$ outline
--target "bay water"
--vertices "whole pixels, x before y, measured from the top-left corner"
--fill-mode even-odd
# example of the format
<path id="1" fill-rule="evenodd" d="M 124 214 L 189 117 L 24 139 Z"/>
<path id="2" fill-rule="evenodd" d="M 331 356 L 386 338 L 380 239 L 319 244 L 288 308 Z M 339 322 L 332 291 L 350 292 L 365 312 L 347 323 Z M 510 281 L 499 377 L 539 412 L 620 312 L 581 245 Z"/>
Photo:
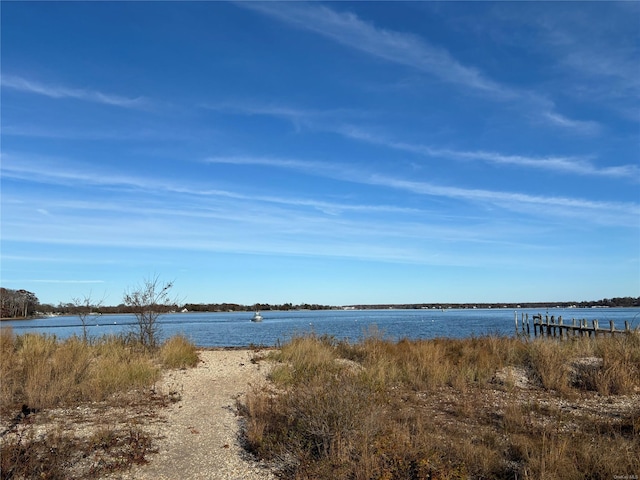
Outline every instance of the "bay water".
<path id="1" fill-rule="evenodd" d="M 454 338 L 488 335 L 515 336 L 515 315 L 520 323 L 522 314 L 528 313 L 530 317 L 535 314 L 562 316 L 565 324 L 570 323 L 572 318 L 578 319 L 599 320 L 601 328 L 608 328 L 608 320 L 613 320 L 617 329 L 624 329 L 624 321 L 629 321 L 633 329 L 640 324 L 640 308 L 579 308 L 527 309 L 517 310 L 505 309 L 429 309 L 345 310 L 328 310 L 262 311 L 263 322 L 251 322 L 253 312 L 175 313 L 162 315 L 159 320 L 162 338 L 182 334 L 199 347 L 228 347 L 273 346 L 286 342 L 296 335 L 314 334 L 331 336 L 337 339 L 355 342 L 369 335 L 376 334 L 392 340 L 406 339 L 425 339 L 441 337 Z M 82 325 L 78 316 L 57 316 L 37 319 L 2 321 L 0 328 L 11 327 L 16 335 L 31 332 L 53 335 L 61 339 L 75 335 L 82 336 Z M 134 315 L 101 315 L 89 317 L 87 331 L 92 338 L 108 334 L 119 334 L 131 331 L 137 326 Z"/>

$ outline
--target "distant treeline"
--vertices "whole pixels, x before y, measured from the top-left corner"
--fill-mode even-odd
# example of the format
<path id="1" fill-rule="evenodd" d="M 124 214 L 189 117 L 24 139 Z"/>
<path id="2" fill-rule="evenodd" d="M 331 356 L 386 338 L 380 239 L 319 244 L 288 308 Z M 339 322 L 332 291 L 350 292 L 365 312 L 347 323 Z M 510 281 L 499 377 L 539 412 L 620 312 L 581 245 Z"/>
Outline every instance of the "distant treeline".
<path id="1" fill-rule="evenodd" d="M 625 307 L 640 307 L 640 297 L 617 297 L 613 298 L 607 298 L 595 301 L 588 301 L 548 302 L 531 302 L 509 303 L 427 303 L 405 304 L 350 305 L 349 307 L 357 309 L 421 309 L 425 308 L 436 309 L 441 309 L 458 308 L 462 309 L 485 308 L 512 308 L 516 309 L 533 308 L 570 308 Z"/>
<path id="2" fill-rule="evenodd" d="M 277 304 L 260 303 L 249 305 L 245 305 L 233 303 L 190 303 L 179 305 L 164 306 L 163 310 L 167 312 L 180 312 L 185 310 L 191 312 L 221 312 L 264 311 L 276 310 L 280 311 L 297 310 L 323 310 L 349 308 L 358 309 L 421 309 L 426 308 L 439 309 L 460 308 L 464 309 L 481 308 L 512 308 L 516 309 L 533 308 L 552 308 L 559 307 L 563 308 L 574 307 L 579 308 L 602 307 L 640 307 L 640 297 L 616 297 L 616 298 L 577 302 L 535 302 L 513 303 L 426 303 L 404 304 L 356 304 L 344 306 L 336 306 L 304 303 L 300 304 L 287 303 Z M 75 304 L 61 304 L 56 307 L 49 305 L 42 305 L 40 310 L 44 312 L 50 312 L 58 314 L 75 314 L 77 309 Z M 111 314 L 120 314 L 133 313 L 123 304 L 116 306 L 99 306 L 94 309 L 94 313 Z"/>
<path id="3" fill-rule="evenodd" d="M 244 305 L 232 303 L 222 303 L 200 304 L 188 303 L 181 305 L 175 304 L 166 306 L 159 306 L 158 309 L 164 313 L 189 311 L 187 312 L 227 312 L 283 310 L 320 310 L 340 308 L 325 305 L 313 304 L 301 304 L 295 305 L 291 303 L 279 304 L 264 304 L 260 303 L 251 305 Z M 62 303 L 56 306 L 48 304 L 42 304 L 37 307 L 38 312 L 45 314 L 50 313 L 58 315 L 75 315 L 85 306 L 79 306 L 73 303 Z M 134 313 L 131 308 L 123 304 L 115 306 L 105 306 L 101 305 L 93 307 L 91 313 L 94 314 L 125 314 Z"/>
<path id="4" fill-rule="evenodd" d="M 162 312 L 219 312 L 287 310 L 324 310 L 345 308 L 350 309 L 440 309 L 459 308 L 463 309 L 482 308 L 506 308 L 519 309 L 532 308 L 541 309 L 558 307 L 563 308 L 574 307 L 578 308 L 617 307 L 640 307 L 640 297 L 615 297 L 592 301 L 540 302 L 501 303 L 421 303 L 399 304 L 357 304 L 338 306 L 305 303 L 299 304 L 288 303 L 280 304 L 257 303 L 250 305 L 231 303 L 189 303 L 181 305 L 176 304 L 159 307 Z M 18 317 L 27 318 L 41 314 L 76 315 L 84 306 L 77 303 L 61 303 L 56 306 L 49 304 L 40 304 L 34 293 L 23 290 L 13 290 L 1 288 L 0 302 L 2 318 L 14 318 Z M 124 303 L 114 306 L 95 305 L 92 309 L 92 313 L 101 314 L 123 314 L 134 313 Z"/>
<path id="5" fill-rule="evenodd" d="M 185 304 L 183 308 L 185 308 L 189 311 L 198 312 L 219 312 L 242 311 L 265 311 L 276 310 L 280 311 L 297 310 L 325 310 L 339 308 L 334 306 L 315 304 L 297 304 L 295 305 L 291 303 L 277 304 L 272 305 L 270 304 L 259 303 L 251 305 L 245 305 L 226 303 L 219 304 Z"/>

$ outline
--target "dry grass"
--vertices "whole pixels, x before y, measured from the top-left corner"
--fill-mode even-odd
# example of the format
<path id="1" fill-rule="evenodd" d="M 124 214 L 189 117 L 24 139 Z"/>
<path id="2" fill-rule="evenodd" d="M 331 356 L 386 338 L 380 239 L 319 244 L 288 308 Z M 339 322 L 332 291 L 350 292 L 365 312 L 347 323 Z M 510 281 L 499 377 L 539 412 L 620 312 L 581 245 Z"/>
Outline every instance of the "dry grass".
<path id="1" fill-rule="evenodd" d="M 247 442 L 250 449 L 279 467 L 283 478 L 388 479 L 536 478 L 609 478 L 640 473 L 640 345 L 636 336 L 560 342 L 546 340 L 529 342 L 511 338 L 486 337 L 457 340 L 445 339 L 391 342 L 375 334 L 355 344 L 311 336 L 294 339 L 271 357 L 277 363 L 271 374 L 272 387 L 256 389 L 248 397 L 243 409 L 247 419 Z M 572 363 L 586 357 L 603 359 L 583 371 L 572 371 Z M 511 378 L 519 372 L 527 373 L 527 379 Z"/>
<path id="2" fill-rule="evenodd" d="M 116 337 L 107 337 L 88 343 L 75 336 L 59 342 L 54 336 L 27 334 L 15 337 L 3 329 L 1 358 L 2 372 L 2 406 L 15 409 L 16 405 L 24 404 L 40 410 L 83 401 L 100 401 L 115 393 L 150 386 L 159 378 L 160 370 L 154 363 L 154 359 L 148 354 L 127 344 L 124 340 Z"/>
<path id="3" fill-rule="evenodd" d="M 31 334 L 16 336 L 10 329 L 1 328 L 0 333 L 0 413 L 4 426 L 0 438 L 0 479 L 21 478 L 92 478 L 145 461 L 145 456 L 151 449 L 151 439 L 137 423 L 136 414 L 148 418 L 155 406 L 168 400 L 155 392 L 154 384 L 160 377 L 162 368 L 194 366 L 198 359 L 195 347 L 183 338 L 171 338 L 154 354 L 127 338 L 111 336 L 86 341 L 75 336 L 61 341 L 52 336 Z M 86 433 L 76 437 L 73 421 L 77 412 L 86 412 L 77 416 L 76 427 Z M 61 428 L 58 416 L 69 419 Z"/>
<path id="4" fill-rule="evenodd" d="M 188 368 L 196 366 L 199 360 L 198 354 L 195 345 L 182 335 L 178 335 L 167 340 L 161 347 L 158 354 L 162 365 L 167 368 Z"/>

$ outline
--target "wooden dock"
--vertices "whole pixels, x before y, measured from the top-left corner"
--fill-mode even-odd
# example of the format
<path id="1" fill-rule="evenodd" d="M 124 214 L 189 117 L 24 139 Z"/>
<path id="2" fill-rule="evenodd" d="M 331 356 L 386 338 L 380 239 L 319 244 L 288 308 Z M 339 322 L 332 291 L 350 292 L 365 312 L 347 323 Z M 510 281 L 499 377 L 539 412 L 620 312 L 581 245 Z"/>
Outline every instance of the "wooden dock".
<path id="1" fill-rule="evenodd" d="M 530 317 L 528 313 L 523 313 L 519 325 L 517 311 L 515 314 L 515 326 L 517 335 L 539 337 L 554 337 L 562 339 L 579 336 L 596 337 L 599 335 L 605 335 L 628 334 L 632 332 L 629 321 L 625 321 L 624 330 L 616 329 L 614 321 L 609 321 L 608 328 L 600 326 L 597 319 L 590 322 L 586 319 L 578 319 L 572 318 L 571 324 L 565 324 L 562 316 L 557 317 L 546 315 L 537 314 Z"/>

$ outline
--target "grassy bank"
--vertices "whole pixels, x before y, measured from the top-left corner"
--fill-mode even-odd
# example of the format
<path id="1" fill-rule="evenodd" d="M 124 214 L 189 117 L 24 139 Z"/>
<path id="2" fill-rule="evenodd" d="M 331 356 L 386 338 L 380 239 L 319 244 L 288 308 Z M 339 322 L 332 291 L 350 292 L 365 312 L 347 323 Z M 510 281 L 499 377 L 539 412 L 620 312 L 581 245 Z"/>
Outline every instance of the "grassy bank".
<path id="1" fill-rule="evenodd" d="M 84 341 L 76 336 L 62 341 L 53 336 L 36 334 L 14 335 L 11 329 L 3 328 L 0 332 L 0 415 L 3 424 L 0 440 L 0 478 L 96 478 L 105 473 L 128 467 L 132 463 L 145 462 L 145 456 L 152 448 L 151 440 L 141 427 L 141 419 L 146 415 L 153 416 L 156 405 L 169 401 L 171 392 L 160 392 L 154 387 L 163 369 L 194 366 L 199 361 L 195 347 L 182 337 L 170 338 L 158 349 L 150 351 L 126 337 L 110 336 Z M 67 425 L 58 418 L 74 421 L 76 425 Z"/>
<path id="2" fill-rule="evenodd" d="M 636 335 L 561 342 L 545 340 L 529 342 L 512 338 L 483 337 L 462 340 L 388 341 L 375 334 L 355 345 L 327 338 L 303 337 L 295 339 L 270 356 L 276 363 L 271 374 L 271 386 L 254 390 L 241 407 L 247 418 L 247 443 L 252 451 L 277 465 L 284 478 L 307 479 L 461 479 L 465 478 L 530 479 L 607 479 L 640 474 L 640 338 Z"/>

